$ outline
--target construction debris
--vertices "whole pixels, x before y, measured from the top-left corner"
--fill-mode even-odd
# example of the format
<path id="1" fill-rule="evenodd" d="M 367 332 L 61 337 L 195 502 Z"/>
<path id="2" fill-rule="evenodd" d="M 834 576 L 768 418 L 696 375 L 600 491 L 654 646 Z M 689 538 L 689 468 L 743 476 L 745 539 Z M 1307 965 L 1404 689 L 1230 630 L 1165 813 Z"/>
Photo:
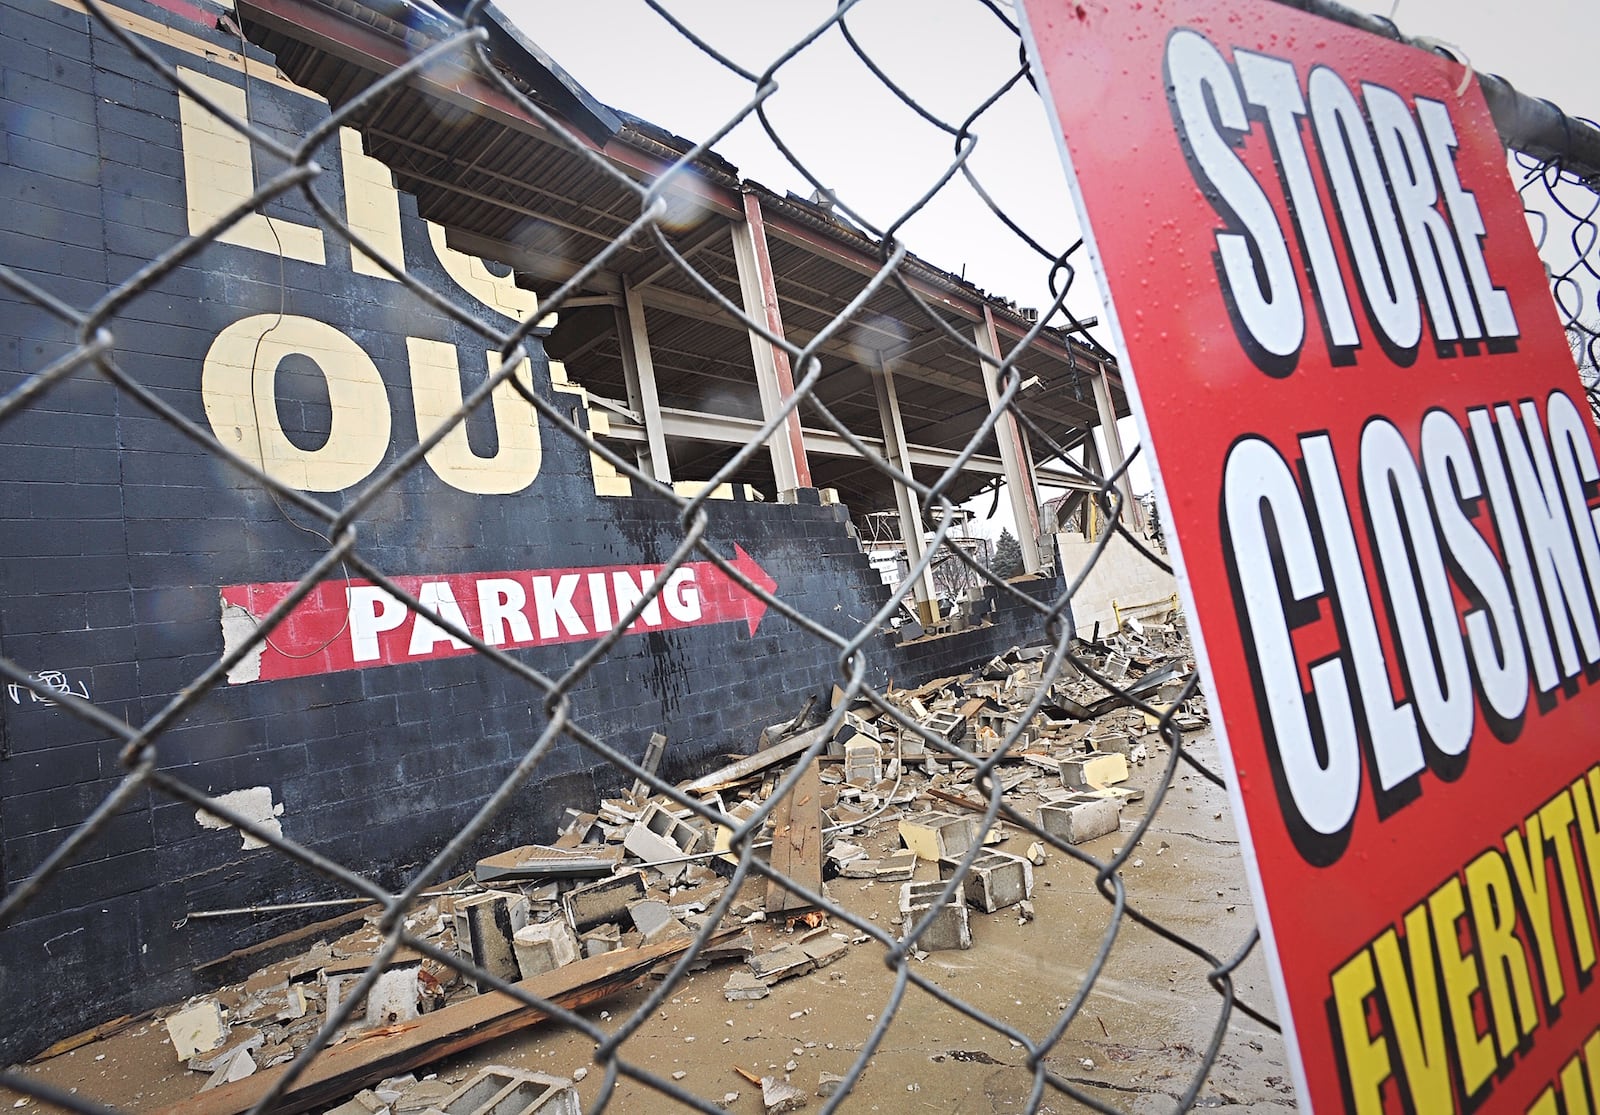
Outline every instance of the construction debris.
<path id="1" fill-rule="evenodd" d="M 1090 844 L 1120 832 L 1122 811 L 1142 801 L 1142 791 L 1126 785 L 1134 767 L 1167 746 L 1163 732 L 1207 724 L 1203 699 L 1185 695 L 1191 665 L 1181 623 L 1146 621 L 1075 649 L 1083 669 L 1065 667 L 1039 698 L 1047 653 L 1013 649 L 970 673 L 880 695 L 888 709 L 865 701 L 841 710 L 842 727 L 803 725 L 810 711 L 762 731 L 758 751 L 678 787 L 678 795 L 650 794 L 641 780 L 631 794 L 568 810 L 553 843 L 521 845 L 477 860 L 470 875 L 446 883 L 407 914 L 405 931 L 481 971 L 483 979 L 409 948 L 394 949 L 359 1002 L 346 1002 L 386 950 L 376 906 L 360 918 L 325 923 L 331 937 L 190 1004 L 163 1019 L 173 1052 L 195 1075 L 196 1097 L 180 1110 L 217 1115 L 247 1109 L 276 1086 L 290 1062 L 341 1007 L 348 1011 L 334 1041 L 268 1110 L 287 1113 L 338 1103 L 342 1115 L 578 1112 L 571 1081 L 494 1066 L 460 1088 L 398 1075 L 541 1019 L 541 1013 L 495 991 L 496 981 L 572 1009 L 665 973 L 699 934 L 708 934 L 691 967 L 731 965 L 722 989 L 726 1001 L 750 1003 L 796 977 L 843 978 L 841 970 L 821 973 L 871 936 L 844 932 L 819 909 L 764 872 L 752 871 L 718 924 L 710 924 L 742 856 L 767 860 L 773 874 L 825 897 L 832 879 L 898 885 L 895 923 L 917 959 L 935 950 L 982 948 L 984 917 L 1005 911 L 1023 925 L 1034 920 L 1034 873 L 1054 846 Z M 768 1111 L 792 1111 L 807 1099 L 785 1076 L 754 1076 Z M 1018 826 L 991 821 L 997 799 L 1015 817 L 1036 818 L 1039 831 L 1004 848 Z M 667 741 L 656 734 L 641 766 L 654 772 Z M 1109 694 L 1095 678 L 1122 678 L 1125 692 Z M 817 1094 L 829 1096 L 841 1079 L 824 1075 Z"/>

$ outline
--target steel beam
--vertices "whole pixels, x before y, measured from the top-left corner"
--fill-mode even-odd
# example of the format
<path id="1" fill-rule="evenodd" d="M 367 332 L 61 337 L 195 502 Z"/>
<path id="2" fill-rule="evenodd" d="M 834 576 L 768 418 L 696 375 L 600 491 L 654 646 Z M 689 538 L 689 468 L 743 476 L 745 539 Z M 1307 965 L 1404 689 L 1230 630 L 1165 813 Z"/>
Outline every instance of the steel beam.
<path id="1" fill-rule="evenodd" d="M 641 467 L 661 483 L 670 486 L 672 478 L 660 413 L 661 409 L 643 305 L 636 286 L 624 279 L 624 304 L 617 313 L 620 344 L 630 407 L 641 416 L 647 435 Z"/>
<path id="2" fill-rule="evenodd" d="M 745 314 L 752 320 L 763 324 L 769 333 L 782 339 L 784 334 L 773 272 L 758 197 L 747 192 L 744 196 L 745 222 L 732 225 L 733 246 Z M 787 351 L 753 331 L 748 332 L 764 416 L 770 421 L 794 395 L 794 386 Z M 813 487 L 798 409 L 792 410 L 768 444 L 781 499 L 785 491 Z"/>
<path id="3" fill-rule="evenodd" d="M 1026 573 L 1036 573 L 1043 566 L 1039 544 L 1039 519 L 1038 492 L 1031 465 L 1014 416 L 1009 409 L 1000 414 L 994 430 L 1005 472 L 1006 484 Z M 983 308 L 983 320 L 973 328 L 977 347 L 998 363 L 1001 358 L 994 317 L 986 304 Z M 1000 406 L 1000 394 L 996 381 L 995 368 L 986 362 L 980 362 L 979 372 L 992 411 Z"/>
<path id="4" fill-rule="evenodd" d="M 890 465 L 909 476 L 913 469 L 906 450 L 905 435 L 892 370 L 880 354 L 877 368 L 871 370 L 878 405 L 886 459 Z M 917 493 L 905 484 L 896 482 L 894 487 L 902 537 L 909 567 L 915 567 L 923 558 L 925 552 L 922 511 Z M 920 622 L 926 627 L 939 620 L 938 596 L 930 563 L 916 579 L 913 591 Z"/>
<path id="5" fill-rule="evenodd" d="M 1125 461 L 1125 455 L 1117 424 L 1117 417 L 1108 385 L 1103 374 L 1093 377 L 1093 386 L 1107 458 L 1108 475 L 1122 468 Z M 1129 525 L 1137 527 L 1140 523 L 1139 509 L 1133 498 L 1130 479 L 1125 470 L 1116 482 L 1123 501 L 1123 512 L 1120 517 Z"/>

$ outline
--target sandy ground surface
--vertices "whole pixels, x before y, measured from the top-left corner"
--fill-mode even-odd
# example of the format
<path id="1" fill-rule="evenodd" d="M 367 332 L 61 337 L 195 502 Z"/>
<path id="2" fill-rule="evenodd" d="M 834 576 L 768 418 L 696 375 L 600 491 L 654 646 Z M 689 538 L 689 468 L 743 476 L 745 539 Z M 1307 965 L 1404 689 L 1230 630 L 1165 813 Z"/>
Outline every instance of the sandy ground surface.
<path id="1" fill-rule="evenodd" d="M 760 1089 L 739 1073 L 787 1076 L 816 1109 L 819 1073 L 847 1074 L 886 1014 L 893 1016 L 843 1109 L 851 1111 L 1025 1112 L 1034 1083 L 1027 1049 L 1001 1031 L 939 1001 L 913 984 L 891 1013 L 894 976 L 878 943 L 869 940 L 826 968 L 776 985 L 765 1000 L 728 1003 L 721 992 L 734 966 L 722 964 L 688 978 L 624 1045 L 629 1065 L 670 1081 L 710 1102 L 753 1115 L 763 1112 Z M 1226 1027 L 1214 1068 L 1199 1088 L 1198 1107 L 1285 1108 L 1294 1103 L 1285 1051 L 1280 1035 L 1236 1012 L 1223 1023 L 1224 1001 L 1208 984 L 1206 962 L 1124 918 L 1108 963 L 1077 1017 L 1044 1057 L 1050 1070 L 1115 1109 L 1137 1112 L 1171 1111 L 1194 1078 L 1219 1024 Z M 1035 874 L 1035 920 L 1022 924 L 1015 910 L 972 914 L 973 949 L 934 952 L 910 963 L 919 976 L 1013 1031 L 1042 1042 L 1077 992 L 1111 921 L 1111 907 L 1096 890 L 1090 868 L 1054 851 Z M 1219 957 L 1232 956 L 1255 924 L 1224 792 L 1181 765 L 1170 795 L 1124 871 L 1129 903 Z M 176 1063 L 162 1025 L 152 1021 L 24 1070 L 83 1097 L 135 1111 L 157 1110 L 195 1094 L 204 1078 Z M 601 1095 L 605 1075 L 587 1035 L 544 1024 L 418 1071 L 457 1083 L 490 1063 L 584 1078 L 577 1085 L 587 1111 Z M 899 884 L 837 879 L 828 884 L 834 900 L 894 932 Z M 1258 948 L 1234 975 L 1237 995 L 1270 1016 L 1275 1015 L 1265 963 Z M 608 1106 L 619 1113 L 682 1107 L 645 1083 L 622 1077 Z M 643 989 L 589 1009 L 586 1015 L 610 1032 L 646 1002 Z M 1128 806 L 1121 830 L 1082 847 L 1101 858 L 1120 847 L 1147 804 Z M 1058 1113 L 1083 1108 L 1077 1099 L 1047 1088 L 1035 1110 Z M 891 823 L 857 841 L 877 855 L 899 846 Z M 1135 771 L 1131 785 L 1154 788 L 1166 757 L 1159 753 Z M 1208 732 L 1193 743 L 1197 756 L 1215 767 L 1216 747 Z M 757 949 L 784 940 L 775 926 L 758 926 Z M 0 1090 L 8 1108 L 44 1106 Z M 1015 832 L 1004 848 L 1021 853 L 1029 841 Z M 918 878 L 938 877 L 932 864 L 920 864 Z"/>

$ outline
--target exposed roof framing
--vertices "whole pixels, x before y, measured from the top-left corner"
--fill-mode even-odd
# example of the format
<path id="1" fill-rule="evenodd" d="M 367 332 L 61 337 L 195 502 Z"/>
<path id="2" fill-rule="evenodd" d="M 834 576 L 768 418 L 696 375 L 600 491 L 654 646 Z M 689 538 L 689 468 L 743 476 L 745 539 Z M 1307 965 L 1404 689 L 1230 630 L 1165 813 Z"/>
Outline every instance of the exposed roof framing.
<path id="1" fill-rule="evenodd" d="M 367 152 L 391 167 L 398 187 L 416 196 L 420 215 L 445 227 L 454 246 L 511 264 L 523 283 L 547 295 L 570 278 L 640 216 L 640 196 L 626 181 L 652 181 L 678 163 L 694 145 L 595 100 L 491 6 L 489 54 L 500 74 L 571 131 L 552 130 L 483 74 L 465 66 L 435 65 L 356 116 Z M 759 199 L 786 337 L 795 346 L 814 345 L 822 367 L 815 398 L 870 444 L 883 434 L 871 377 L 882 363 L 894 373 L 913 466 L 930 481 L 970 439 L 987 412 L 983 367 L 973 345 L 973 330 L 992 314 L 1002 351 L 1012 349 L 1033 327 L 1014 307 L 911 254 L 850 322 L 832 325 L 892 254 L 884 245 L 817 205 L 739 179 L 736 168 L 711 153 L 674 172 L 669 191 L 671 241 L 701 277 L 736 307 L 742 303 L 729 223 L 743 220 L 745 193 Z M 690 404 L 722 408 L 732 426 L 666 414 L 674 476 L 705 478 L 731 451 L 705 430 L 729 436 L 760 411 L 748 333 L 648 235 L 640 235 L 614 255 L 561 314 L 545 345 L 575 379 L 603 398 L 629 398 L 617 323 L 626 281 L 642 301 L 664 412 Z M 237 0 L 241 25 L 291 79 L 340 106 L 450 30 L 448 21 L 399 0 Z M 1062 330 L 1049 329 L 1014 359 L 1024 381 L 1038 378 L 1022 395 L 1024 411 L 1058 444 L 1073 446 L 1099 421 L 1092 380 L 1104 375 L 1119 415 L 1129 410 L 1114 364 L 1103 350 Z M 893 488 L 884 476 L 838 448 L 841 442 L 809 404 L 800 410 L 809 446 L 815 440 L 814 483 L 835 487 L 859 514 L 894 507 Z M 998 465 L 992 436 L 952 493 L 961 498 L 990 483 Z M 760 454 L 749 466 L 751 483 L 769 478 Z M 1059 467 L 1041 469 L 1046 484 L 1064 474 Z M 634 437 L 626 422 L 617 425 L 619 440 Z"/>

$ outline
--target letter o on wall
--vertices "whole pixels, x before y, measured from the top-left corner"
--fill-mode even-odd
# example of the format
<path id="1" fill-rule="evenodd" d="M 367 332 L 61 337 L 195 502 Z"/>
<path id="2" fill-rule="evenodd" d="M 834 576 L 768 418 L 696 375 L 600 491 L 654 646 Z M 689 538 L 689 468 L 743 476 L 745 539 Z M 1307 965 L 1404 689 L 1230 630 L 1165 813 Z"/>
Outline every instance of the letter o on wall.
<path id="1" fill-rule="evenodd" d="M 209 349 L 203 367 L 201 386 L 206 416 L 219 442 L 287 486 L 304 491 L 334 492 L 356 485 L 372 473 L 383 460 L 390 443 L 392 421 L 388 392 L 374 363 L 355 341 L 328 324 L 300 316 L 270 314 L 247 317 L 223 329 Z M 309 451 L 293 444 L 282 429 L 275 394 L 276 368 L 289 355 L 305 356 L 325 377 L 331 410 L 330 433 L 324 445 Z"/>

